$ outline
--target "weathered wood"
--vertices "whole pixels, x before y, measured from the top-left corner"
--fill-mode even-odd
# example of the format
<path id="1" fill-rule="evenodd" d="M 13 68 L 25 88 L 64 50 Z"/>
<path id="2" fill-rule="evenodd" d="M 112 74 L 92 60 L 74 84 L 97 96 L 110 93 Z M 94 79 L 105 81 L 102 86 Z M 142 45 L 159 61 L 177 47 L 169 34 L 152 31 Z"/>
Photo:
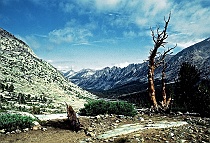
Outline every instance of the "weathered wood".
<path id="1" fill-rule="evenodd" d="M 166 93 L 165 80 L 165 75 L 166 77 L 165 73 L 166 65 L 165 66 L 165 62 L 163 59 L 163 63 L 162 76 L 162 95 L 163 99 L 162 104 L 163 108 L 165 106 L 167 102 L 166 97 Z"/>
<path id="2" fill-rule="evenodd" d="M 152 106 L 156 111 L 160 108 L 166 110 L 167 110 L 168 106 L 170 103 L 171 98 L 168 98 L 168 102 L 167 100 L 165 88 L 165 70 L 166 68 L 164 59 L 169 52 L 176 47 L 176 46 L 172 48 L 168 48 L 168 50 L 164 51 L 163 54 L 159 53 L 158 50 L 161 47 L 165 47 L 166 42 L 165 41 L 168 37 L 167 30 L 171 15 L 171 12 L 167 20 L 164 17 L 165 24 L 164 28 L 162 32 L 159 31 L 159 27 L 157 27 L 156 35 L 152 28 L 151 30 L 152 36 L 154 43 L 154 48 L 150 50 L 148 75 L 148 88 L 149 96 L 152 102 Z M 160 67 L 158 66 L 163 65 L 162 76 L 162 92 L 163 102 L 162 100 L 160 107 L 158 104 L 156 100 L 155 86 L 154 83 L 154 74 L 155 68 Z M 155 61 L 157 54 L 160 54 L 159 58 Z"/>
<path id="3" fill-rule="evenodd" d="M 70 127 L 72 130 L 77 131 L 79 130 L 81 125 L 80 124 L 79 120 L 76 115 L 76 113 L 73 109 L 72 106 L 69 105 L 65 102 L 66 103 L 67 115 Z"/>

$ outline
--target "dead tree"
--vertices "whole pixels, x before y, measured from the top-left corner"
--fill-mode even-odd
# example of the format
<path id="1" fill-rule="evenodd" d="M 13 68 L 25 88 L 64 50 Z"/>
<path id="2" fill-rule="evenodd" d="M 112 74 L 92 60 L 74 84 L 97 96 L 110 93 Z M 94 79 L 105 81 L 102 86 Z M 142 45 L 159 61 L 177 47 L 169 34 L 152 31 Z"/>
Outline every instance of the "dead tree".
<path id="1" fill-rule="evenodd" d="M 68 122 L 71 130 L 72 129 L 74 131 L 78 131 L 79 130 L 81 125 L 78 118 L 77 119 L 76 113 L 73 109 L 72 106 L 68 105 L 65 101 L 66 105 L 67 112 Z"/>
<path id="2" fill-rule="evenodd" d="M 161 80 L 162 84 L 162 95 L 163 99 L 162 102 L 162 106 L 166 105 L 167 100 L 166 97 L 166 92 L 165 79 L 166 75 L 165 72 L 166 66 L 165 61 L 163 58 L 163 62 L 162 67 L 163 65 L 162 70 L 162 80 L 161 78 L 162 82 Z"/>
<path id="3" fill-rule="evenodd" d="M 151 27 L 152 36 L 154 44 L 154 48 L 150 50 L 149 63 L 148 68 L 149 66 L 148 75 L 148 88 L 149 96 L 152 102 L 152 106 L 154 110 L 158 111 L 160 107 L 157 102 L 156 97 L 154 81 L 154 75 L 155 69 L 163 64 L 164 60 L 166 56 L 170 51 L 176 47 L 176 46 L 172 48 L 168 48 L 168 50 L 164 51 L 163 54 L 159 53 L 158 50 L 161 47 L 165 48 L 165 44 L 168 43 L 164 41 L 168 38 L 167 30 L 171 15 L 171 12 L 167 20 L 164 17 L 165 24 L 164 29 L 160 32 L 158 26 L 157 29 L 156 34 L 152 29 Z M 162 85 L 163 83 L 162 89 L 163 87 L 162 95 L 163 97 L 162 106 L 167 107 L 166 104 L 168 103 L 169 105 L 170 101 L 170 98 L 167 102 L 166 100 L 165 83 L 164 78 L 165 80 L 165 68 L 164 66 L 162 73 Z M 160 58 L 156 58 L 157 54 L 161 55 L 158 57 Z"/>
<path id="4" fill-rule="evenodd" d="M 170 96 L 167 100 L 166 89 L 165 79 L 166 77 L 165 71 L 167 67 L 166 63 L 165 65 L 165 60 L 163 58 L 162 67 L 162 80 L 161 78 L 162 86 L 162 97 L 163 99 L 161 103 L 161 108 L 164 112 L 165 111 L 169 109 L 169 106 L 171 102 L 171 98 Z"/>

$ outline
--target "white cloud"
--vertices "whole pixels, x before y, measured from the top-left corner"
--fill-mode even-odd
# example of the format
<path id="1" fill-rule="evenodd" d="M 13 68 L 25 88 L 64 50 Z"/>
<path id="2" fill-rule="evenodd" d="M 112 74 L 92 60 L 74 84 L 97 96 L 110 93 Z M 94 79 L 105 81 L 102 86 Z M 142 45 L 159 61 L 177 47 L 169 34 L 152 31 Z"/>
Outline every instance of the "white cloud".
<path id="1" fill-rule="evenodd" d="M 160 20 L 162 21 L 164 15 L 168 14 L 170 12 L 170 8 L 172 4 L 171 1 L 167 0 L 160 0 L 162 1 L 156 0 L 149 0 L 151 1 L 145 0 L 140 0 L 142 1 L 136 0 L 126 0 L 122 1 L 118 1 L 118 3 L 112 5 L 112 9 L 111 10 L 108 6 L 104 7 L 103 12 L 106 10 L 109 12 L 117 12 L 120 14 L 118 18 L 114 19 L 113 23 L 116 23 L 117 26 L 120 22 L 121 23 L 126 26 L 127 25 L 133 23 L 141 27 L 143 26 L 147 26 L 148 27 L 154 23 L 157 24 Z M 97 8 L 100 10 L 98 7 Z"/>
<path id="2" fill-rule="evenodd" d="M 137 25 L 143 26 L 148 25 L 148 19 L 146 18 L 140 17 L 136 17 L 136 20 L 135 21 Z"/>
<path id="3" fill-rule="evenodd" d="M 186 3 L 183 2 L 181 5 L 176 5 L 173 10 L 173 17 L 172 21 L 173 21 L 172 25 L 174 29 L 182 33 L 188 34 L 191 35 L 193 34 L 198 35 L 205 32 L 210 31 L 206 26 L 209 25 L 210 22 L 208 21 L 210 12 L 210 10 L 206 8 L 204 8 L 200 5 L 201 4 L 196 2 Z M 204 28 L 206 29 L 203 29 Z"/>
<path id="4" fill-rule="evenodd" d="M 84 6 L 85 7 L 93 8 L 95 10 L 96 8 L 99 12 L 100 11 L 115 10 L 119 5 L 120 4 L 124 2 L 126 2 L 126 0 L 77 0 L 77 4 L 80 5 Z"/>
<path id="5" fill-rule="evenodd" d="M 162 1 L 158 0 L 143 0 L 142 3 L 142 9 L 145 13 L 146 16 L 157 16 L 158 13 L 166 9 L 168 9 L 169 5 L 170 7 L 170 2 L 167 0 L 160 0 Z"/>
<path id="6" fill-rule="evenodd" d="M 182 48 L 186 48 L 193 45 L 198 42 L 202 41 L 204 39 L 195 39 L 197 40 L 188 41 L 182 42 L 184 41 L 177 43 L 177 46 Z"/>
<path id="7" fill-rule="evenodd" d="M 208 28 L 210 24 L 210 20 L 209 15 L 210 15 L 210 11 L 209 7 L 202 5 L 202 1 L 189 1 L 185 0 L 178 3 L 175 1 L 163 0 L 164 1 L 154 0 L 149 1 L 147 0 L 137 1 L 139 0 L 134 0 L 127 3 L 125 10 L 129 16 L 124 23 L 134 23 L 139 26 L 139 30 L 144 29 L 140 33 L 146 36 L 152 36 L 147 32 L 150 32 L 149 28 L 146 32 L 143 27 L 147 28 L 152 27 L 156 27 L 152 29 L 155 30 L 157 25 L 161 26 L 160 27 L 160 31 L 163 27 L 164 23 L 164 15 L 167 18 L 170 11 L 172 12 L 171 19 L 169 23 L 168 31 L 169 37 L 167 40 L 171 45 L 175 45 L 177 42 L 177 46 L 185 48 L 210 36 L 210 29 Z M 124 36 L 125 35 L 129 34 L 124 32 Z M 133 10 L 133 12 L 129 11 Z"/>
<path id="8" fill-rule="evenodd" d="M 107 41 L 107 37 L 112 40 L 113 44 L 117 38 L 123 38 L 119 36 L 130 37 L 151 37 L 149 27 L 154 27 L 159 24 L 162 30 L 164 23 L 164 15 L 166 19 L 170 11 L 172 12 L 171 20 L 170 20 L 168 29 L 169 37 L 167 40 L 172 46 L 176 44 L 180 47 L 185 47 L 195 43 L 205 38 L 209 37 L 210 33 L 209 24 L 210 26 L 210 11 L 209 7 L 205 7 L 202 5 L 202 1 L 197 0 L 193 1 L 186 0 L 178 2 L 174 0 L 76 0 L 78 1 L 70 0 L 64 0 L 60 1 L 52 0 L 53 1 L 47 0 L 50 5 L 57 3 L 58 8 L 65 12 L 71 13 L 76 12 L 79 20 L 72 20 L 66 23 L 63 28 L 52 30 L 54 31 L 49 32 L 48 39 L 53 43 L 59 44 L 64 43 L 71 43 L 75 45 L 90 45 L 90 38 L 96 35 L 94 30 L 97 29 L 98 35 L 102 37 L 93 38 L 93 40 L 100 41 Z M 25 36 L 26 41 L 33 43 L 34 37 L 28 37 L 27 40 Z M 30 0 L 36 3 L 41 3 L 47 4 L 39 0 Z M 81 14 L 85 19 L 83 22 L 80 18 Z M 34 42 L 33 46 L 38 47 L 39 45 Z M 103 20 L 102 22 L 99 20 Z"/>
<path id="9" fill-rule="evenodd" d="M 127 31 L 129 32 L 125 31 L 124 30 L 123 35 L 124 37 L 128 38 L 132 38 L 138 36 L 138 34 L 136 32 L 132 31 Z"/>
<path id="10" fill-rule="evenodd" d="M 59 44 L 65 42 L 65 43 L 69 43 L 73 42 L 74 34 L 74 29 L 72 29 L 68 27 L 67 27 L 63 29 L 58 29 L 54 30 L 49 33 L 49 40 L 54 43 Z"/>
<path id="11" fill-rule="evenodd" d="M 153 27 L 153 30 L 156 30 L 156 25 L 159 25 L 161 30 L 164 24 L 164 16 L 167 18 L 170 11 L 172 12 L 168 30 L 169 38 L 165 41 L 169 42 L 165 47 L 173 47 L 176 43 L 179 48 L 185 48 L 210 36 L 210 31 L 209 27 L 210 23 L 210 11 L 209 7 L 204 7 L 199 0 L 192 1 L 188 0 L 181 1 L 171 0 L 75 0 L 65 0 L 57 2 L 59 7 L 66 15 L 70 15 L 76 19 L 68 22 L 62 28 L 51 31 L 48 36 L 49 40 L 53 43 L 59 44 L 68 43 L 75 45 L 84 45 L 95 44 L 99 48 L 103 48 L 110 45 L 115 45 L 125 37 L 133 38 L 136 37 L 145 38 L 141 46 L 145 52 L 153 47 L 153 42 L 151 36 L 150 27 Z M 92 62 L 75 64 L 70 63 L 66 64 L 55 63 L 52 61 L 59 69 L 65 69 L 69 68 L 69 65 L 75 65 L 75 68 L 80 68 L 79 65 L 91 67 L 101 66 L 101 64 L 97 64 Z M 117 64 L 111 64 L 107 62 L 103 65 L 114 65 L 120 67 L 126 67 L 130 62 L 126 62 Z M 113 61 L 112 61 L 112 63 L 118 63 Z M 97 35 L 97 37 L 93 36 Z"/>
<path id="12" fill-rule="evenodd" d="M 68 12 L 68 13 L 72 12 L 73 8 L 74 10 L 75 5 L 71 3 L 60 2 L 59 5 L 59 6 L 64 12 Z"/>
<path id="13" fill-rule="evenodd" d="M 203 40 L 205 39 L 203 38 L 198 38 L 194 37 L 190 38 L 192 36 L 187 35 L 183 33 L 184 34 L 173 34 L 169 35 L 168 39 L 166 40 L 170 42 L 167 44 L 171 47 L 175 45 L 176 43 L 177 45 L 177 47 L 182 48 L 186 48 L 194 44 Z"/>
<path id="14" fill-rule="evenodd" d="M 67 71 L 71 69 L 71 67 L 67 65 L 62 65 L 64 66 L 56 66 L 57 69 L 61 71 Z"/>
<path id="15" fill-rule="evenodd" d="M 62 2 L 60 2 L 60 8 L 67 12 L 71 12 L 74 7 L 77 13 L 81 11 L 81 13 L 86 15 L 91 21 L 92 17 L 95 21 L 95 16 L 99 16 L 103 17 L 103 21 L 102 25 L 97 25 L 103 30 L 106 26 L 105 30 L 110 30 L 109 26 L 114 27 L 118 27 L 120 26 L 125 28 L 126 29 L 129 24 L 134 24 L 140 27 L 144 26 L 145 27 L 149 27 L 152 25 L 156 25 L 158 21 L 159 22 L 163 20 L 163 16 L 167 15 L 170 12 L 172 3 L 170 0 L 149 0 L 151 1 L 145 0 L 140 0 L 142 1 L 136 0 L 78 0 L 75 2 L 68 1 Z M 98 14 L 105 14 L 106 12 L 107 16 L 101 15 Z"/>
<path id="16" fill-rule="evenodd" d="M 49 63 L 53 63 L 55 61 L 51 60 L 45 60 Z"/>
<path id="17" fill-rule="evenodd" d="M 125 63 L 119 63 L 114 65 L 114 66 L 122 68 L 126 67 L 131 63 L 127 62 L 123 62 Z"/>
<path id="18" fill-rule="evenodd" d="M 75 44 L 84 43 L 88 43 L 88 39 L 93 36 L 93 35 L 88 27 L 82 26 L 75 22 L 76 21 L 71 21 L 70 23 L 69 21 L 63 29 L 58 29 L 54 30 L 49 33 L 49 40 L 54 43 L 58 44 L 65 43 L 77 43 Z"/>
<path id="19" fill-rule="evenodd" d="M 175 4 L 172 10 L 172 15 L 170 23 L 169 22 L 170 27 L 169 40 L 172 43 L 177 43 L 177 46 L 184 48 L 185 48 L 208 37 L 209 37 L 210 33 L 209 24 L 210 26 L 210 19 L 209 17 L 210 13 L 210 9 L 206 8 L 201 5 L 200 1 L 193 1 L 189 2 L 183 1 L 179 4 Z"/>
<path id="20" fill-rule="evenodd" d="M 98 7 L 96 8 L 100 10 L 109 9 L 115 9 L 122 0 L 95 0 L 95 6 Z"/>
<path id="21" fill-rule="evenodd" d="M 51 64 L 59 70 L 62 71 L 67 71 L 71 69 L 74 69 L 75 68 L 74 64 L 76 63 L 74 61 L 56 60 L 58 59 L 54 60 L 50 59 L 46 59 L 47 62 Z"/>

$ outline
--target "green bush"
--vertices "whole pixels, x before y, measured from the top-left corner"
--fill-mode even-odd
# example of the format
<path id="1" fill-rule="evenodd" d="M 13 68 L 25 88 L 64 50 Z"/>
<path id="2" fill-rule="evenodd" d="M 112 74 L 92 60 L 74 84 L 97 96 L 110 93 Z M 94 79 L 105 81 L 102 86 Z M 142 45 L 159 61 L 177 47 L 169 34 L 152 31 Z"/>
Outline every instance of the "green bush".
<path id="1" fill-rule="evenodd" d="M 34 119 L 31 117 L 27 116 L 23 116 L 19 114 L 0 114 L 0 129 L 5 129 L 7 131 L 12 131 L 18 129 L 30 128 L 33 124 L 32 122 L 37 120 L 35 119 Z"/>
<path id="2" fill-rule="evenodd" d="M 80 110 L 81 114 L 90 116 L 94 116 L 100 114 L 115 114 L 120 115 L 133 116 L 137 114 L 137 112 L 134 107 L 133 104 L 125 102 L 119 101 L 121 102 L 110 102 L 102 100 L 94 100 L 96 101 L 91 101 L 84 105 L 85 107 Z"/>

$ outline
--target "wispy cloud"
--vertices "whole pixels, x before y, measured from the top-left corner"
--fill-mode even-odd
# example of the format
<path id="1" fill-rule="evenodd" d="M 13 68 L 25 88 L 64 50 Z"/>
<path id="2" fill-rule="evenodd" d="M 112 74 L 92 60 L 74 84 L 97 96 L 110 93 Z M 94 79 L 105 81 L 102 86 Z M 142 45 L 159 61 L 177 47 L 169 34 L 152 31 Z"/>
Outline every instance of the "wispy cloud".
<path id="1" fill-rule="evenodd" d="M 171 10 L 172 14 L 171 20 L 169 26 L 169 32 L 174 32 L 179 34 L 171 36 L 174 38 L 168 38 L 169 42 L 180 43 L 192 43 L 192 41 L 197 41 L 194 39 L 202 39 L 206 37 L 210 34 L 210 31 L 208 27 L 210 25 L 210 21 L 207 20 L 210 14 L 210 9 L 203 4 L 203 3 L 207 1 L 198 1 L 200 0 L 192 1 L 186 0 L 182 1 L 160 0 L 140 0 L 142 1 L 136 0 L 79 0 L 75 1 L 69 0 L 63 0 L 58 2 L 57 1 L 58 6 L 63 12 L 71 14 L 76 12 L 78 17 L 85 17 L 86 21 L 79 21 L 72 23 L 72 21 L 66 23 L 64 28 L 52 30 L 49 34 L 49 38 L 51 42 L 59 44 L 63 42 L 66 43 L 72 43 L 76 44 L 83 43 L 90 43 L 89 38 L 91 37 L 98 36 L 94 40 L 101 40 L 97 38 L 104 37 L 110 38 L 111 34 L 113 39 L 117 37 L 127 37 L 146 36 L 150 36 L 149 31 L 150 33 L 149 27 L 155 27 L 156 25 L 160 25 L 160 28 L 164 23 L 164 15 L 166 18 Z M 41 0 L 32 0 L 38 2 L 36 3 L 41 3 Z M 179 38 L 180 34 L 185 37 Z M 97 33 L 95 33 L 95 29 L 97 29 Z M 50 3 L 55 3 L 56 1 Z M 183 46 L 183 44 L 178 44 Z"/>
<path id="2" fill-rule="evenodd" d="M 206 3 L 209 3 L 205 0 L 197 0 L 193 1 L 185 0 L 181 1 L 161 0 L 140 0 L 142 1 L 136 0 L 76 0 L 78 1 L 70 0 L 63 0 L 59 1 L 53 0 L 46 0 L 44 3 L 40 0 L 30 0 L 36 3 L 47 5 L 52 5 L 57 6 L 65 12 L 70 12 L 68 13 L 83 11 L 83 15 L 90 19 L 93 17 L 95 18 L 98 14 L 102 14 L 107 13 L 107 16 L 101 15 L 105 21 L 101 25 L 97 25 L 102 27 L 104 25 L 120 26 L 126 26 L 129 24 L 134 24 L 140 27 L 144 26 L 149 27 L 163 22 L 163 17 L 168 15 L 169 12 L 172 11 L 172 18 L 173 22 L 171 27 L 175 27 L 173 29 L 177 30 L 181 28 L 183 33 L 190 33 L 197 34 L 199 37 L 201 33 L 206 35 L 209 34 L 209 30 L 202 28 L 210 24 L 210 22 L 207 20 L 210 14 L 210 10 L 208 6 L 205 6 Z M 7 1 L 12 1 L 10 0 L 4 0 Z M 202 24 L 203 26 L 198 26 Z"/>
<path id="3" fill-rule="evenodd" d="M 50 32 L 49 33 L 49 40 L 54 43 L 58 44 L 65 43 L 77 43 L 75 44 L 82 43 L 88 43 L 88 39 L 93 36 L 93 35 L 89 29 L 87 29 L 91 26 L 87 25 L 86 28 L 84 25 L 84 27 L 79 24 L 77 24 L 74 20 L 67 23 L 64 28 L 60 29 L 56 29 Z"/>
<path id="4" fill-rule="evenodd" d="M 190 46 L 190 45 L 194 44 L 200 40 L 202 40 L 210 36 L 210 31 L 209 27 L 210 23 L 209 19 L 210 11 L 209 7 L 203 7 L 202 3 L 199 1 L 194 1 L 186 2 L 188 1 L 183 1 L 179 4 L 175 4 L 172 10 L 172 17 L 170 25 L 171 24 L 170 29 L 171 27 L 171 32 L 176 34 L 169 35 L 169 39 L 182 47 Z"/>
<path id="5" fill-rule="evenodd" d="M 124 31 L 123 33 L 124 37 L 130 38 L 137 37 L 139 35 L 134 31 Z"/>
<path id="6" fill-rule="evenodd" d="M 169 32 L 174 33 L 168 37 L 169 43 L 176 43 L 181 46 L 186 46 L 180 43 L 192 43 L 198 40 L 195 39 L 202 39 L 208 37 L 210 33 L 209 27 L 210 23 L 209 19 L 210 11 L 209 7 L 205 3 L 209 3 L 204 0 L 199 1 L 199 0 L 192 1 L 186 0 L 182 1 L 160 0 L 140 0 L 142 1 L 136 0 L 76 0 L 78 1 L 69 0 L 55 1 L 55 0 L 43 2 L 40 0 L 30 0 L 35 3 L 44 5 L 47 3 L 54 6 L 58 5 L 58 8 L 64 12 L 69 14 L 76 13 L 78 18 L 80 17 L 85 17 L 86 21 L 81 21 L 75 20 L 76 22 L 71 21 L 66 23 L 63 28 L 52 30 L 54 31 L 49 32 L 49 40 L 54 43 L 58 44 L 65 43 L 83 44 L 88 44 L 91 37 L 96 37 L 92 40 L 102 40 L 99 38 L 110 38 L 111 34 L 113 39 L 123 37 L 150 36 L 150 32 L 149 27 L 155 27 L 156 25 L 160 25 L 160 28 L 164 23 L 164 15 L 166 18 L 171 10 L 172 13 L 171 20 L 169 26 Z M 144 29 L 147 28 L 147 31 Z"/>
<path id="7" fill-rule="evenodd" d="M 47 59 L 49 60 L 45 60 L 54 66 L 59 70 L 62 71 L 66 71 L 74 68 L 76 68 L 72 65 L 76 63 L 73 61 L 63 61 L 55 60 Z"/>
<path id="8" fill-rule="evenodd" d="M 47 54 L 51 59 L 59 57 L 54 55 L 62 54 L 63 57 L 65 51 L 66 59 L 74 57 L 77 63 L 66 62 L 65 64 L 53 61 L 52 63 L 59 67 L 67 68 L 68 65 L 83 66 L 87 66 L 98 67 L 105 64 L 114 65 L 117 63 L 135 62 L 136 58 L 141 56 L 142 59 L 146 59 L 150 49 L 153 45 L 150 28 L 156 31 L 157 25 L 162 29 L 164 25 L 164 15 L 167 19 L 169 13 L 171 12 L 171 18 L 167 32 L 169 36 L 166 41 L 169 43 L 165 47 L 173 47 L 176 43 L 180 50 L 181 48 L 185 48 L 210 36 L 210 31 L 209 27 L 210 23 L 210 1 L 208 0 L 144 0 L 58 0 L 29 0 L 25 1 L 17 0 L 0 0 L 0 5 L 8 9 L 13 5 L 27 21 L 24 22 L 24 27 L 21 22 L 17 25 L 18 33 L 22 30 L 24 34 L 19 37 L 42 55 Z M 23 19 L 16 18 L 17 16 L 8 12 L 0 13 L 1 22 L 5 23 L 6 26 L 11 23 L 7 29 L 11 27 L 14 29 L 14 23 L 18 24 Z M 80 60 L 89 52 L 90 56 L 94 51 L 99 58 L 95 60 L 96 57 L 91 56 L 83 62 Z M 117 60 L 116 56 L 111 53 L 120 53 L 121 51 L 123 55 Z M 25 11 L 27 6 L 32 7 L 27 14 Z M 123 54 L 129 52 L 132 56 L 125 57 Z M 56 46 L 61 49 L 58 54 Z M 80 53 L 82 53 L 87 50 L 87 52 L 78 57 Z M 72 48 L 76 47 L 81 47 L 76 50 Z M 27 30 L 24 30 L 26 25 L 28 25 Z M 13 23 L 8 21 L 14 19 Z M 122 51 L 123 47 L 126 52 L 122 52 Z M 88 51 L 87 49 L 93 49 L 95 50 Z M 107 57 L 102 60 L 102 56 Z M 36 11 L 37 7 L 40 11 Z M 98 63 L 94 63 L 94 61 L 98 61 Z M 107 52 L 107 55 L 103 54 Z M 111 56 L 107 56 L 109 53 Z M 118 50 L 117 52 L 113 50 Z"/>
<path id="9" fill-rule="evenodd" d="M 114 66 L 119 67 L 121 68 L 126 67 L 130 64 L 132 63 L 126 62 L 123 63 L 119 63 L 114 65 Z"/>
<path id="10" fill-rule="evenodd" d="M 115 9 L 122 0 L 95 0 L 95 4 L 96 8 L 100 10 Z"/>
<path id="11" fill-rule="evenodd" d="M 67 27 L 63 29 L 58 29 L 54 30 L 49 33 L 49 40 L 54 43 L 59 44 L 65 42 L 69 43 L 73 42 L 74 38 L 74 33 L 75 35 L 74 31 L 75 33 L 74 29 L 72 29 L 68 27 Z"/>
<path id="12" fill-rule="evenodd" d="M 72 3 L 70 3 L 62 1 L 59 3 L 59 6 L 63 11 L 68 13 L 72 12 L 75 7 L 76 6 Z"/>

